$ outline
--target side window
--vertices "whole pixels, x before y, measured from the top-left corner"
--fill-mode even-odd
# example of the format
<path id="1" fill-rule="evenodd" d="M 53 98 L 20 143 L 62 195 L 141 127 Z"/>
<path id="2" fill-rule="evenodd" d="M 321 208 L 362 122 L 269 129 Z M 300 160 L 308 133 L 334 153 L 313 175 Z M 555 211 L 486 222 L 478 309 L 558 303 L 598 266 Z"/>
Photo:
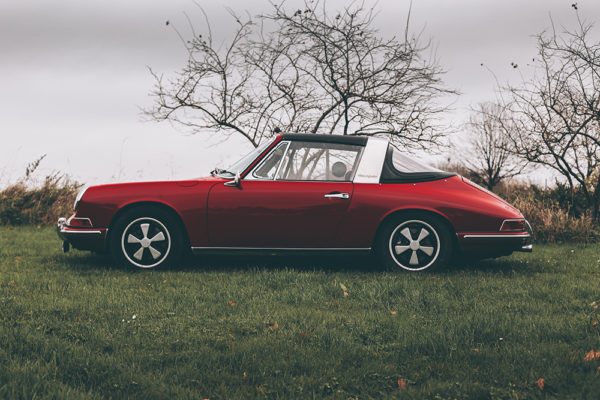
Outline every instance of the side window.
<path id="1" fill-rule="evenodd" d="M 279 180 L 322 181 L 351 181 L 355 171 L 362 146 L 313 142 L 292 142 L 285 156 L 277 178 Z"/>
<path id="2" fill-rule="evenodd" d="M 288 145 L 288 142 L 282 142 L 269 154 L 266 157 L 251 174 L 252 178 L 261 179 L 273 180 L 276 174 L 282 158 Z"/>

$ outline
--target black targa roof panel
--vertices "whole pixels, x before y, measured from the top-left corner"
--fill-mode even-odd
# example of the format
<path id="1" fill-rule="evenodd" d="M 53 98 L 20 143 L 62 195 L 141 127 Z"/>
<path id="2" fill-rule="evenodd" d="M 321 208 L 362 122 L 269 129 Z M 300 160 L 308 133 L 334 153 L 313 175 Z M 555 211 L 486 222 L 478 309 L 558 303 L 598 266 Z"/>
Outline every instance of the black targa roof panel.
<path id="1" fill-rule="evenodd" d="M 282 134 L 282 140 L 313 142 L 334 143 L 365 146 L 367 142 L 368 136 L 335 135 L 311 134 Z"/>
<path id="2" fill-rule="evenodd" d="M 412 183 L 432 181 L 448 178 L 456 175 L 457 174 L 439 170 L 434 170 L 418 172 L 403 172 L 398 170 L 393 163 L 393 157 L 394 147 L 390 144 L 388 147 L 381 175 L 380 182 L 383 183 Z"/>

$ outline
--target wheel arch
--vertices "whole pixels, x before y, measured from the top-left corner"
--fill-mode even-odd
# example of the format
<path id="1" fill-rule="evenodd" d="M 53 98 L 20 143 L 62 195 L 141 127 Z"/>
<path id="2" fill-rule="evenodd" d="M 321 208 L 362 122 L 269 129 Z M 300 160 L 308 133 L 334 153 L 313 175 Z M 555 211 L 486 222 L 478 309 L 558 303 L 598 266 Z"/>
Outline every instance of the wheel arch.
<path id="1" fill-rule="evenodd" d="M 452 238 L 452 245 L 455 251 L 459 251 L 460 247 L 454 226 L 452 224 L 446 216 L 435 210 L 416 208 L 408 208 L 406 209 L 398 209 L 391 212 L 384 216 L 384 217 L 379 224 L 372 242 L 373 249 L 377 244 L 378 240 L 386 224 L 393 220 L 403 218 L 414 216 L 415 214 L 426 215 L 437 219 L 444 224 L 450 233 Z"/>
<path id="2" fill-rule="evenodd" d="M 188 248 L 190 247 L 189 234 L 181 216 L 174 208 L 164 203 L 153 201 L 140 201 L 138 202 L 129 203 L 122 207 L 115 213 L 110 222 L 106 240 L 107 246 L 110 241 L 111 234 L 114 232 L 113 226 L 120 216 L 133 209 L 141 207 L 154 207 L 171 215 L 177 223 L 181 233 L 183 235 L 184 245 Z"/>

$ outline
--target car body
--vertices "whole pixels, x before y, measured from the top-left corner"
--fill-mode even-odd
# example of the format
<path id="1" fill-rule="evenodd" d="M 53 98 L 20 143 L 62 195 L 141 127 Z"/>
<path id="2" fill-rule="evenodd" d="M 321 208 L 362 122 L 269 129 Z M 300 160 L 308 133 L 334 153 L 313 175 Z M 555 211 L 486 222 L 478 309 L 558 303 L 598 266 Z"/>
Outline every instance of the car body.
<path id="1" fill-rule="evenodd" d="M 188 249 L 196 253 L 210 252 L 259 251 L 275 252 L 342 251 L 377 252 L 384 264 L 410 271 L 419 271 L 441 267 L 457 254 L 494 257 L 532 249 L 530 226 L 519 211 L 497 196 L 460 176 L 425 166 L 410 158 L 385 138 L 360 136 L 283 134 L 262 145 L 227 170 L 215 169 L 209 177 L 176 181 L 109 184 L 88 187 L 79 194 L 71 218 L 58 220 L 58 233 L 66 250 L 71 246 L 78 249 L 101 251 L 109 250 L 116 260 L 140 268 L 149 268 L 173 262 Z"/>

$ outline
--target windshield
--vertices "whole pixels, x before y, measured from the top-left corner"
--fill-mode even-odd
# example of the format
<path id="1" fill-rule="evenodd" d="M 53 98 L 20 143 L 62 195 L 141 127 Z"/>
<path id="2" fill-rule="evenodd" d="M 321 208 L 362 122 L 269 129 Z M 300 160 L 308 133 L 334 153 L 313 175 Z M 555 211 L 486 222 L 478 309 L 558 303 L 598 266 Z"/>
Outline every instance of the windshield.
<path id="1" fill-rule="evenodd" d="M 231 166 L 224 170 L 216 168 L 213 172 L 219 175 L 223 175 L 234 176 L 238 173 L 242 174 L 241 173 L 248 168 L 253 161 L 261 154 L 272 144 L 275 139 L 269 140 L 261 144 L 239 160 Z"/>
<path id="2" fill-rule="evenodd" d="M 422 163 L 402 153 L 397 149 L 393 147 L 392 162 L 394 167 L 399 171 L 405 173 L 435 172 L 440 172 L 440 170 L 430 166 Z"/>

